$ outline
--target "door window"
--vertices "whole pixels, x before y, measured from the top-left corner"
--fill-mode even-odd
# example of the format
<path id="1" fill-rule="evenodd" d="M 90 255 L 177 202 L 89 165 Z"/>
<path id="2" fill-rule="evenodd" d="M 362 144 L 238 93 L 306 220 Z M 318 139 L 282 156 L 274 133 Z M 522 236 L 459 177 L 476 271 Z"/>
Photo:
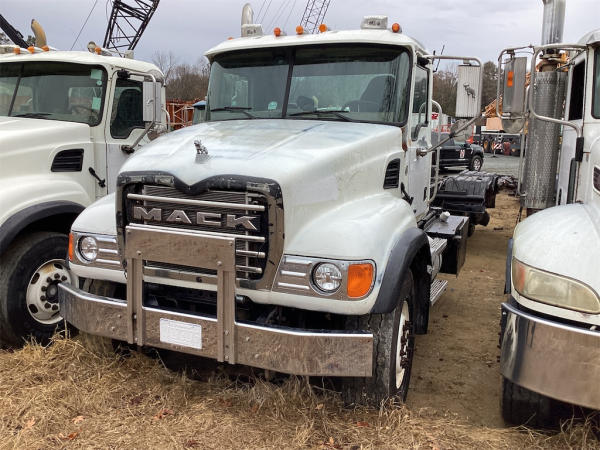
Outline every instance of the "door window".
<path id="1" fill-rule="evenodd" d="M 585 89 L 585 62 L 583 61 L 574 67 L 571 82 L 571 89 L 568 120 L 579 120 L 583 118 L 584 93 Z"/>
<path id="2" fill-rule="evenodd" d="M 143 102 L 142 83 L 138 81 L 123 79 L 118 79 L 116 84 L 114 97 L 112 107 L 110 131 L 113 138 L 127 138 L 135 128 L 139 128 L 143 129 L 145 125 L 143 119 Z"/>

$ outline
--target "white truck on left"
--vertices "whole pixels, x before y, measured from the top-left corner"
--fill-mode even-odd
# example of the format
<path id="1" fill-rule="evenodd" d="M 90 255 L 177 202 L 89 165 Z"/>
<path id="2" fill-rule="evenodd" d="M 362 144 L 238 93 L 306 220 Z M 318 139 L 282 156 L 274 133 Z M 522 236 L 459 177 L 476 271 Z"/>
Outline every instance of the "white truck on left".
<path id="1" fill-rule="evenodd" d="M 166 128 L 166 114 L 162 112 L 165 102 L 162 74 L 155 64 L 107 55 L 104 49 L 91 47 L 91 52 L 55 51 L 47 47 L 26 49 L 3 44 L 0 48 L 0 345 L 18 346 L 30 338 L 46 342 L 62 323 L 57 296 L 57 284 L 71 279 L 64 261 L 67 251 L 69 230 L 74 219 L 85 207 L 114 190 L 116 174 L 130 153 Z"/>

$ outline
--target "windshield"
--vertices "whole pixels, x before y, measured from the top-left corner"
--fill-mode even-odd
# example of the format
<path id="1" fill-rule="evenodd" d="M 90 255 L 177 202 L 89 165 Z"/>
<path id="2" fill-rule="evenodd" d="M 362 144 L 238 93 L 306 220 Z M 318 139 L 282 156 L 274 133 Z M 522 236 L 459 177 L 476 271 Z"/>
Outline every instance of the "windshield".
<path id="1" fill-rule="evenodd" d="M 0 116 L 24 117 L 85 123 L 91 126 L 97 125 L 101 121 L 103 101 L 106 88 L 106 71 L 100 67 L 59 62 L 28 62 L 24 63 L 8 63 L 0 64 Z"/>
<path id="2" fill-rule="evenodd" d="M 264 118 L 293 118 L 372 122 L 402 124 L 406 121 L 410 59 L 406 48 L 362 45 L 325 46 L 278 48 L 218 55 L 212 65 L 208 97 L 210 105 L 206 120 L 218 120 Z"/>

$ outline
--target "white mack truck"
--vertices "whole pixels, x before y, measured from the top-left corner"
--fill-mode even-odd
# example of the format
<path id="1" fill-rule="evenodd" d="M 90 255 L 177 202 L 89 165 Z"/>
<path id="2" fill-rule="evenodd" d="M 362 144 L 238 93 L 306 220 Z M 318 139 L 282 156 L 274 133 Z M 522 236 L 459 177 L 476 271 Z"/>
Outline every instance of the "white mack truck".
<path id="1" fill-rule="evenodd" d="M 403 400 L 407 394 L 416 335 L 426 333 L 430 305 L 441 296 L 447 282 L 436 279 L 438 272 L 457 274 L 465 258 L 468 217 L 450 215 L 430 206 L 436 190 L 437 170 L 432 166 L 431 123 L 432 61 L 437 58 L 381 15 L 365 17 L 359 31 L 329 31 L 323 25 L 321 34 L 305 34 L 300 27 L 289 37 L 278 28 L 269 36 L 249 19 L 242 25 L 242 37 L 224 42 L 205 53 L 212 64 L 205 122 L 158 138 L 127 161 L 117 177 L 116 193 L 93 204 L 73 223 L 69 261 L 72 282 L 59 284 L 61 313 L 68 322 L 83 332 L 143 346 L 155 347 L 288 374 L 341 377 L 345 402 L 377 404 L 389 397 Z M 480 115 L 481 63 L 475 58 L 461 58 L 465 89 L 458 96 L 463 118 Z M 245 17 L 253 17 L 246 7 Z"/>
<path id="2" fill-rule="evenodd" d="M 502 412 L 506 421 L 519 424 L 546 425 L 556 421 L 569 404 L 600 410 L 600 28 L 588 33 L 576 44 L 561 43 L 565 4 L 564 0 L 545 0 L 542 45 L 531 48 L 531 82 L 526 102 L 524 104 L 526 57 L 514 56 L 520 49 L 504 49 L 499 58 L 499 66 L 505 65 L 503 120 L 516 121 L 529 117 L 525 167 L 521 191 L 522 206 L 535 213 L 520 223 L 515 229 L 507 260 L 507 302 L 502 305 L 501 336 L 501 370 L 503 377 Z"/>
<path id="3" fill-rule="evenodd" d="M 0 45 L 0 345 L 20 346 L 31 337 L 44 342 L 64 323 L 59 313 L 57 284 L 72 280 L 65 263 L 69 230 L 74 219 L 85 207 L 114 190 L 117 172 L 123 163 L 138 146 L 149 142 L 149 133 L 157 133 L 167 122 L 161 110 L 164 104 L 163 75 L 155 65 L 126 58 L 107 56 L 102 48 L 90 46 L 91 52 L 57 51 L 42 43 L 27 49 L 12 45 Z"/>

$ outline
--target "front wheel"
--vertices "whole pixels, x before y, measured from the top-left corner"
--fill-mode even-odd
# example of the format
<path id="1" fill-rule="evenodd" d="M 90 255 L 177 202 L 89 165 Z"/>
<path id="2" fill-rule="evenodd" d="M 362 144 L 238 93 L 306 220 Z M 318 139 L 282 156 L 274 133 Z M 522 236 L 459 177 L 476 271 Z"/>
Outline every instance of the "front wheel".
<path id="1" fill-rule="evenodd" d="M 37 232 L 22 237 L 16 240 L 1 257 L 0 266 L 0 343 L 12 346 L 22 346 L 27 339 L 32 338 L 43 343 L 48 342 L 54 332 L 63 327 L 63 322 L 60 314 L 58 300 L 58 283 L 72 281 L 65 263 L 68 244 L 67 235 L 53 232 Z"/>
<path id="2" fill-rule="evenodd" d="M 471 158 L 470 168 L 471 170 L 476 171 L 480 171 L 483 163 L 481 156 L 473 156 L 472 160 Z"/>
<path id="3" fill-rule="evenodd" d="M 385 314 L 374 314 L 350 318 L 348 322 L 348 329 L 367 331 L 372 333 L 374 341 L 373 374 L 371 378 L 343 378 L 342 383 L 342 397 L 346 405 L 366 405 L 378 407 L 388 399 L 395 401 L 404 402 L 407 396 L 412 366 L 414 350 L 414 332 L 415 304 L 416 300 L 413 275 L 409 272 L 400 291 L 397 306 L 392 312 Z"/>

